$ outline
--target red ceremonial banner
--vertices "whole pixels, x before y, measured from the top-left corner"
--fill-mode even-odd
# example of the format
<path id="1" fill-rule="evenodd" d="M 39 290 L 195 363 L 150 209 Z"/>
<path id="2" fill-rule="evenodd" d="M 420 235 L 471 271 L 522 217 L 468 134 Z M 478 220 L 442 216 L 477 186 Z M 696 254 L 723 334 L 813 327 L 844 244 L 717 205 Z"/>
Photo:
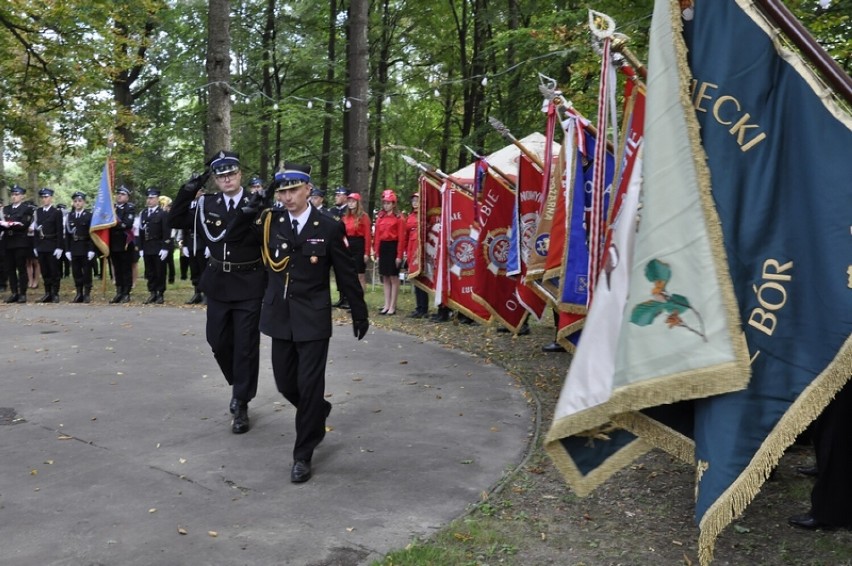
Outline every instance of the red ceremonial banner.
<path id="1" fill-rule="evenodd" d="M 517 283 L 515 279 L 508 277 L 506 273 L 511 243 L 509 237 L 514 209 L 515 194 L 511 188 L 507 186 L 488 172 L 485 176 L 482 184 L 478 213 L 481 224 L 477 237 L 479 252 L 475 257 L 474 299 L 484 306 L 500 323 L 513 332 L 518 332 L 528 313 L 519 302 L 515 293 Z"/>

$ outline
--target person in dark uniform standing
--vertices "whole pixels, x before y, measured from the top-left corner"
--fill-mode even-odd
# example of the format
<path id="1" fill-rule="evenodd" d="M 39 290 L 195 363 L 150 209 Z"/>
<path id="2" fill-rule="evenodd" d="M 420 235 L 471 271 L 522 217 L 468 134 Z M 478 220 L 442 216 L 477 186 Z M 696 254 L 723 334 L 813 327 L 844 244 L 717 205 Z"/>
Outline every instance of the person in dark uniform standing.
<path id="1" fill-rule="evenodd" d="M 813 441 L 816 458 L 816 480 L 811 493 L 811 508 L 808 513 L 792 516 L 787 520 L 790 525 L 807 530 L 843 528 L 852 528 L 852 379 L 850 379 L 816 420 L 813 427 Z"/>
<path id="2" fill-rule="evenodd" d="M 144 261 L 145 273 L 149 295 L 143 304 L 163 304 L 166 285 L 166 259 L 168 255 L 171 238 L 171 232 L 167 214 L 159 204 L 160 190 L 155 187 L 150 187 L 147 191 L 146 208 L 140 214 L 140 249 Z"/>
<path id="3" fill-rule="evenodd" d="M 193 222 L 182 229 L 182 247 L 181 251 L 182 257 L 186 258 L 189 273 L 189 277 L 194 289 L 193 295 L 187 300 L 185 304 L 200 304 L 205 302 L 205 297 L 199 287 L 200 281 L 207 262 L 204 253 L 205 247 L 199 239 Z M 189 207 L 189 214 L 194 217 L 199 199 L 203 194 L 203 189 L 199 189 L 196 193 L 195 199 L 190 202 Z"/>
<path id="4" fill-rule="evenodd" d="M 325 191 L 319 188 L 311 187 L 310 192 L 310 204 L 322 213 L 328 215 L 334 216 L 334 212 L 325 206 Z M 340 215 L 338 214 L 336 219 L 340 220 Z"/>
<path id="5" fill-rule="evenodd" d="M 3 208 L 3 218 L 0 224 L 5 245 L 5 256 L 11 294 L 4 302 L 9 303 L 26 303 L 29 284 L 27 272 L 27 260 L 32 254 L 32 244 L 28 235 L 28 230 L 33 220 L 33 207 L 24 202 L 25 189 L 15 184 L 11 189 L 11 203 Z"/>
<path id="6" fill-rule="evenodd" d="M 92 217 L 91 211 L 85 209 L 86 201 L 86 195 L 78 191 L 72 195 L 73 210 L 66 217 L 66 258 L 70 261 L 72 274 L 75 283 L 76 293 L 72 303 L 91 303 L 90 297 L 92 285 L 92 262 L 95 256 L 95 247 L 90 236 L 90 229 Z"/>
<path id="7" fill-rule="evenodd" d="M 64 233 L 64 218 L 61 210 L 52 204 L 54 192 L 51 188 L 42 188 L 39 192 L 40 206 L 35 209 L 33 222 L 35 242 L 35 248 L 38 258 L 45 289 L 44 295 L 35 302 L 42 303 L 52 303 L 59 302 L 60 283 L 62 275 L 60 260 L 63 255 Z"/>
<path id="8" fill-rule="evenodd" d="M 116 295 L 109 302 L 114 304 L 130 302 L 132 288 L 132 268 L 136 253 L 136 249 L 133 243 L 133 227 L 136 216 L 135 204 L 129 202 L 130 191 L 126 186 L 121 186 L 116 190 L 114 206 L 117 224 L 110 229 L 110 253 L 109 258 L 112 264 L 116 290 Z"/>
<path id="9" fill-rule="evenodd" d="M 346 187 L 338 186 L 335 190 L 334 197 L 335 201 L 334 205 L 331 209 L 338 217 L 342 218 L 347 212 L 349 208 L 348 205 L 348 196 L 351 192 Z"/>
<path id="10" fill-rule="evenodd" d="M 232 433 L 241 434 L 250 430 L 248 404 L 256 395 L 258 382 L 260 333 L 259 326 L 261 303 L 266 279 L 261 260 L 260 239 L 252 224 L 257 210 L 247 211 L 250 199 L 242 187 L 239 154 L 222 150 L 208 160 L 206 173 L 185 182 L 171 206 L 170 219 L 174 226 L 185 229 L 192 227 L 196 233 L 198 253 L 209 256 L 198 287 L 207 299 L 206 337 L 224 377 L 232 388 L 230 411 L 233 416 Z M 191 206 L 198 191 L 202 189 L 212 172 L 218 190 L 215 194 L 199 196 L 195 207 Z"/>
<path id="11" fill-rule="evenodd" d="M 283 207 L 264 210 L 258 218 L 256 226 L 263 239 L 263 255 L 268 277 L 260 325 L 261 332 L 272 338 L 271 357 L 276 387 L 296 409 L 296 434 L 290 480 L 295 483 L 306 482 L 311 476 L 311 461 L 314 450 L 324 438 L 326 420 L 333 406 L 325 399 L 325 373 L 329 341 L 332 331 L 330 284 L 330 270 L 334 270 L 337 284 L 350 304 L 355 338 L 359 340 L 365 336 L 369 327 L 367 309 L 352 258 L 345 244 L 345 229 L 342 223 L 320 212 L 309 204 L 310 166 L 286 164 L 284 171 L 277 174 L 273 186 L 282 199 Z"/>

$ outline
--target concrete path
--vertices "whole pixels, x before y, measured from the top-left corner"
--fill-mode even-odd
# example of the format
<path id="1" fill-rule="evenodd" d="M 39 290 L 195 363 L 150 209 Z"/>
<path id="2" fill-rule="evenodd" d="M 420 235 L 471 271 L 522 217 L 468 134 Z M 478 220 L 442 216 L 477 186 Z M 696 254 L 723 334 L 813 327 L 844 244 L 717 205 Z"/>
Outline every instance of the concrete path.
<path id="1" fill-rule="evenodd" d="M 519 387 L 500 369 L 456 351 L 447 350 L 414 337 L 372 329 L 362 343 L 353 339 L 350 325 L 334 327 L 327 378 L 327 397 L 334 405 L 326 438 L 313 457 L 314 477 L 304 485 L 289 482 L 295 411 L 275 390 L 270 367 L 269 338 L 262 338 L 260 391 L 250 407 L 253 429 L 243 436 L 230 433 L 229 392 L 204 339 L 204 308 L 28 304 L 0 306 L 0 563 L 7 565 L 341 565 L 367 564 L 421 536 L 428 536 L 461 514 L 522 460 L 531 434 L 532 417 Z"/>

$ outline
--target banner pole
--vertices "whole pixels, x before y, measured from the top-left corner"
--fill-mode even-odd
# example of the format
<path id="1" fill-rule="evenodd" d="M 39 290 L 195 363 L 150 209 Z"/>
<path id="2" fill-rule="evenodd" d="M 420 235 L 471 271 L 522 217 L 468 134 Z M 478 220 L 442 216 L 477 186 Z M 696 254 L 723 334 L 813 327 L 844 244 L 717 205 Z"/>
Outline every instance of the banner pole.
<path id="1" fill-rule="evenodd" d="M 835 60 L 831 58 L 828 54 L 817 42 L 798 19 L 778 0 L 756 0 L 756 4 L 760 7 L 766 17 L 778 26 L 781 30 L 802 53 L 805 58 L 813 65 L 823 78 L 848 104 L 852 104 L 852 77 L 845 73 Z"/>

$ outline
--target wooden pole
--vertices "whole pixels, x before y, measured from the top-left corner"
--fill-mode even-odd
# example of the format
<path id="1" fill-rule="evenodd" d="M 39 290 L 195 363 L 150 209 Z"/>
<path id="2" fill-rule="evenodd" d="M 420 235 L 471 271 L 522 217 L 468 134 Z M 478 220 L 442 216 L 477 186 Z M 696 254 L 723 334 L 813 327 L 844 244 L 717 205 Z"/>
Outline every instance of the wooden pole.
<path id="1" fill-rule="evenodd" d="M 848 104 L 852 104 L 852 79 L 825 51 L 816 41 L 796 17 L 789 10 L 780 0 L 756 0 L 756 3 L 767 17 L 779 28 L 802 53 L 805 58 L 813 65 L 823 78 Z"/>

